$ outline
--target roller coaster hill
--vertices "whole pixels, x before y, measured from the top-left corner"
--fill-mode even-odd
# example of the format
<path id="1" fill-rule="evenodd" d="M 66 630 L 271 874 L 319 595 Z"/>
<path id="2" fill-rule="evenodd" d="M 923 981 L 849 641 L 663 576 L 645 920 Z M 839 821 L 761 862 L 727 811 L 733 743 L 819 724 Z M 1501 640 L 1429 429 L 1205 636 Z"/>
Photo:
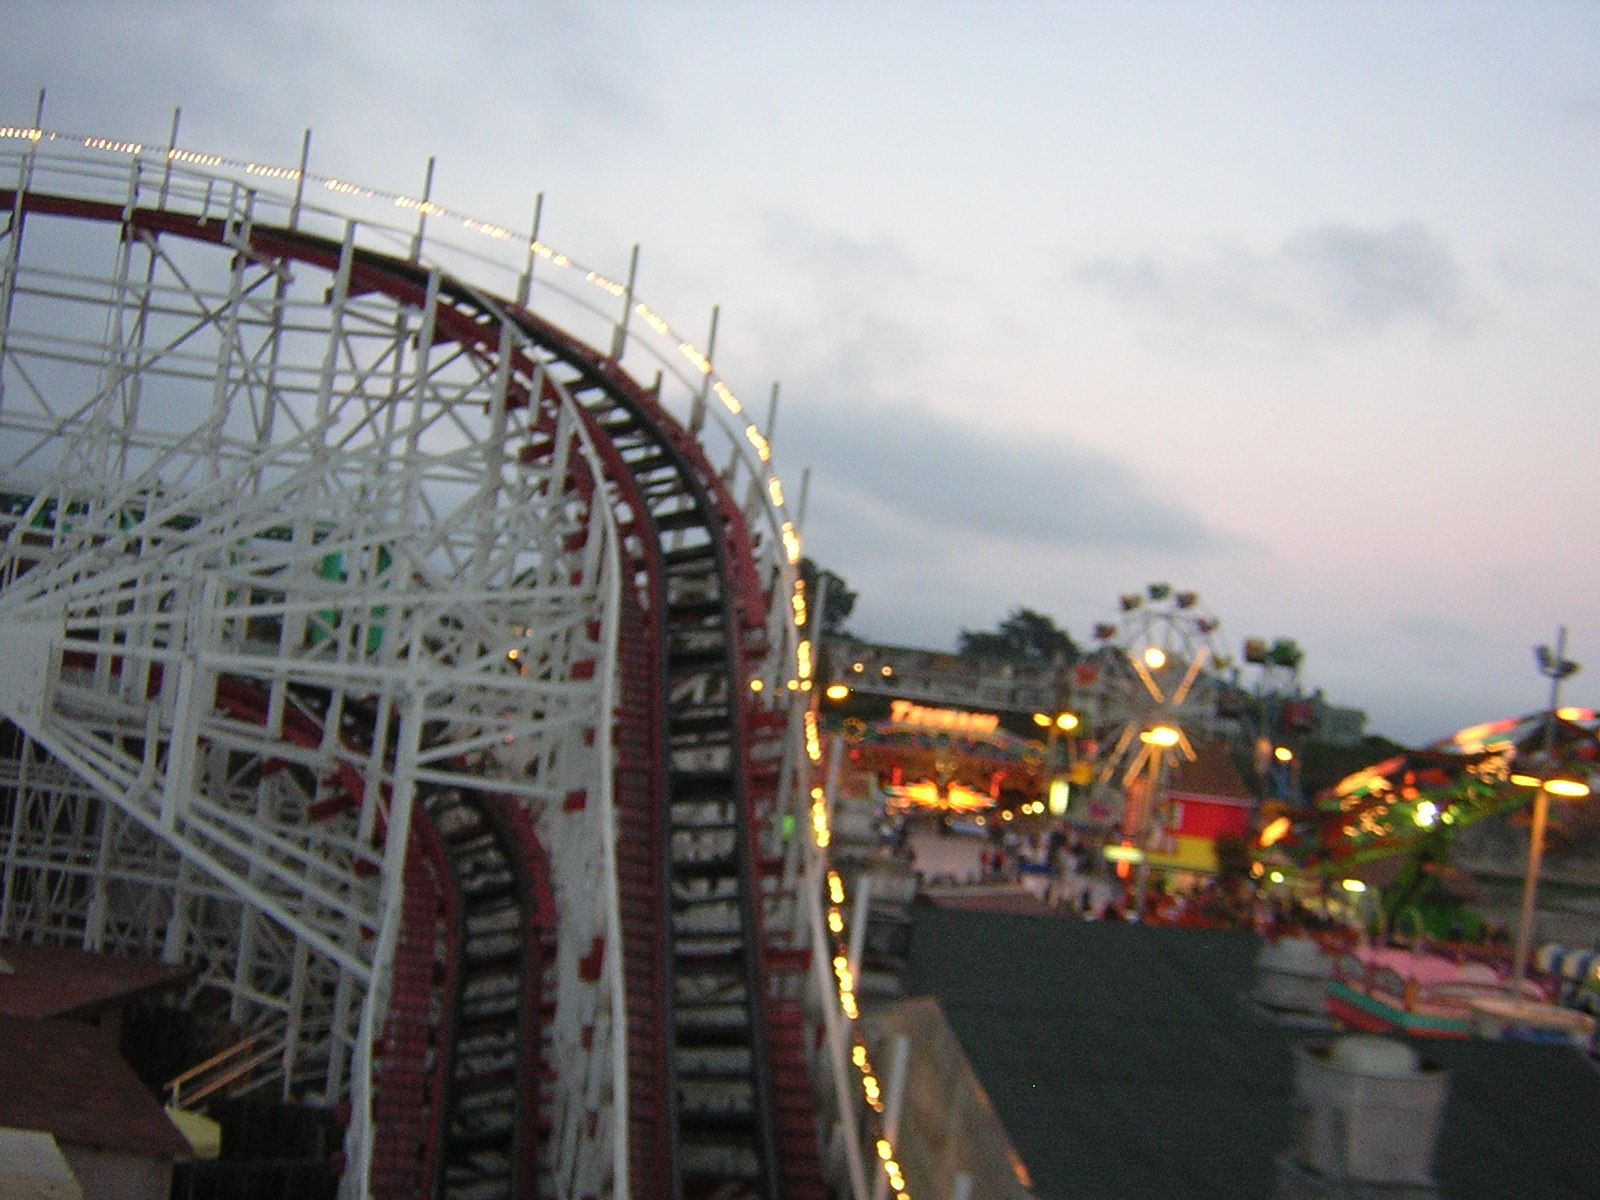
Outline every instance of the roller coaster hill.
<path id="1" fill-rule="evenodd" d="M 637 252 L 623 282 L 584 268 L 538 239 L 433 204 L 289 167 L 63 133 L 0 127 L 0 938 L 185 964 L 194 972 L 185 1003 L 207 1002 L 253 1050 L 235 1093 L 342 1114 L 331 1189 L 345 1197 L 795 1198 L 910 1194 L 886 1131 L 838 931 L 841 880 L 829 867 L 799 541 L 765 435 L 711 363 L 716 331 L 702 352 L 635 295 Z M 226 1162 L 208 1175 L 204 1195 L 231 1195 Z"/>

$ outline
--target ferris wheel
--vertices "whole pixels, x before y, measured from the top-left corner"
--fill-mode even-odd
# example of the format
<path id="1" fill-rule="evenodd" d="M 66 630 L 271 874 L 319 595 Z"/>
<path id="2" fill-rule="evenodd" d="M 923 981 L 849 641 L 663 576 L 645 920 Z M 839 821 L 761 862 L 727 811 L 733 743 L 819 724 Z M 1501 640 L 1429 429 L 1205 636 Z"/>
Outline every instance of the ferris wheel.
<path id="1" fill-rule="evenodd" d="M 1169 767 L 1197 758 L 1190 732 L 1210 731 L 1216 721 L 1216 697 L 1205 681 L 1205 671 L 1220 666 L 1213 636 L 1220 622 L 1199 605 L 1198 593 L 1173 589 L 1168 583 L 1153 583 L 1142 591 L 1121 595 L 1117 617 L 1094 627 L 1097 648 L 1091 656 L 1097 668 L 1091 691 L 1096 710 L 1093 721 L 1099 749 L 1094 761 L 1096 793 L 1114 811 L 1120 801 L 1125 836 L 1144 837 L 1155 815 L 1151 805 Z"/>

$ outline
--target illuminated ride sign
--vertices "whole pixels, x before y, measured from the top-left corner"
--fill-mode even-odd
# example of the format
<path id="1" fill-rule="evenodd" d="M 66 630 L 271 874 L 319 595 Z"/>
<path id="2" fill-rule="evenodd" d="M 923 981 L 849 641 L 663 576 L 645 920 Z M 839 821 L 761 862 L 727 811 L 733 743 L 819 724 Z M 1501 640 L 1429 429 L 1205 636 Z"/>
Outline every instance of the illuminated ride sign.
<path id="1" fill-rule="evenodd" d="M 893 724 L 963 733 L 992 734 L 999 728 L 1000 718 L 997 714 L 964 711 L 925 706 L 903 699 L 894 699 L 890 705 L 890 720 Z"/>
<path id="2" fill-rule="evenodd" d="M 1011 732 L 1007 725 L 1024 724 L 1023 715 L 956 709 L 878 694 L 851 692 L 848 709 L 836 711 L 834 731 L 848 744 L 851 761 L 861 770 L 877 776 L 892 807 L 962 811 L 981 810 L 1001 804 L 1003 789 L 1011 801 L 1032 800 L 1041 786 L 1036 774 L 1043 755 L 1042 745 Z"/>

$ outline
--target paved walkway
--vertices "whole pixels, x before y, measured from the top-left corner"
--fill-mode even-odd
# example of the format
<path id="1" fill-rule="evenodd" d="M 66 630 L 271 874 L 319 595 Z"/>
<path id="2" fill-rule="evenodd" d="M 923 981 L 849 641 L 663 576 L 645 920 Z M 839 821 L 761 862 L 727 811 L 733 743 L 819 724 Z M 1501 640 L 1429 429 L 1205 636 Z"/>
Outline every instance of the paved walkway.
<path id="1" fill-rule="evenodd" d="M 1161 928 L 1102 921 L 1038 920 L 919 904 L 915 916 L 906 982 L 908 994 L 936 997 L 1031 1177 L 1038 1200 L 1269 1200 L 1275 1193 L 1276 1159 L 1293 1141 L 1292 1047 L 1297 1035 L 1258 1017 L 1239 997 L 1252 985 L 1257 938 L 1252 933 Z M 1451 1072 L 1435 1170 L 1444 1200 L 1577 1200 L 1600 1196 L 1599 1074 L 1583 1055 L 1562 1047 L 1493 1042 L 1416 1042 L 1418 1052 Z"/>

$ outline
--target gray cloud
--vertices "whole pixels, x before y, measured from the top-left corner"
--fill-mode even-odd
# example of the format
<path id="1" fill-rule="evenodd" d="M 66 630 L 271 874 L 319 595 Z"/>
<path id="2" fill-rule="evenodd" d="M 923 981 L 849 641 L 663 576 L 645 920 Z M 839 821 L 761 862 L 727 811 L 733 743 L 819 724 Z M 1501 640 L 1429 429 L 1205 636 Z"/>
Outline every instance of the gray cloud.
<path id="1" fill-rule="evenodd" d="M 112 21 L 102 0 L 60 0 L 6 10 L 8 36 L 0 46 L 0 93 L 6 122 L 31 119 L 35 90 L 48 87 L 47 126 L 149 140 L 165 135 L 174 105 L 184 107 L 181 140 L 205 149 L 292 161 L 305 126 L 315 129 L 312 155 L 338 154 L 321 168 L 388 185 L 392 180 L 372 168 L 400 151 L 404 161 L 393 168 L 410 180 L 431 151 L 447 166 L 474 151 L 504 162 L 529 146 L 553 147 L 565 158 L 601 159 L 601 135 L 612 150 L 650 132 L 657 121 L 638 81 L 649 76 L 649 57 L 628 34 L 628 23 L 585 4 L 537 0 L 517 16 L 486 5 L 464 5 L 446 14 L 417 0 L 329 5 L 298 0 L 238 12 L 198 0 L 132 5 Z"/>
<path id="2" fill-rule="evenodd" d="M 922 407 L 872 400 L 860 405 L 830 404 L 826 412 L 791 413 L 781 451 L 786 461 L 811 464 L 814 489 L 853 491 L 889 509 L 931 540 L 953 531 L 1054 548 L 1153 550 L 1192 555 L 1220 549 L 1229 540 L 1182 506 L 1159 496 L 1124 463 L 1053 436 L 1032 437 L 1023 433 L 954 420 Z"/>
<path id="3" fill-rule="evenodd" d="M 1382 230 L 1330 223 L 1300 230 L 1267 253 L 1220 241 L 1199 255 L 1155 254 L 1127 258 L 1103 257 L 1074 262 L 1065 272 L 1069 282 L 1101 294 L 1135 312 L 1194 333 L 1252 328 L 1299 336 L 1326 337 L 1377 333 L 1401 323 L 1421 324 L 1443 333 L 1460 332 L 1468 323 L 1468 297 L 1462 269 L 1446 242 L 1422 224 L 1411 220 Z"/>
<path id="4" fill-rule="evenodd" d="M 797 399 L 786 404 L 778 428 L 778 452 L 784 464 L 809 466 L 815 503 L 807 531 L 832 544 L 842 532 L 837 523 L 854 523 L 882 531 L 880 554 L 906 551 L 929 563 L 951 537 L 997 539 L 1036 549 L 1155 551 L 1183 555 L 1213 552 L 1232 543 L 1195 514 L 1158 494 L 1130 465 L 1059 435 L 1014 429 L 1005 422 L 1005 397 L 996 395 L 980 417 L 956 418 L 923 399 L 946 383 L 947 331 L 916 319 L 916 298 L 941 287 L 942 279 L 917 261 L 891 234 L 860 237 L 824 229 L 795 216 L 777 213 L 765 219 L 766 248 L 786 286 L 811 290 L 828 299 L 803 311 L 774 312 L 758 324 L 766 330 L 766 357 L 789 363 L 783 393 Z"/>
<path id="5" fill-rule="evenodd" d="M 1495 255 L 1494 266 L 1498 282 L 1513 291 L 1560 291 L 1580 302 L 1593 304 L 1600 296 L 1600 284 L 1571 261 L 1556 259 L 1524 246 L 1504 249 Z"/>
<path id="6" fill-rule="evenodd" d="M 1283 245 L 1283 259 L 1320 283 L 1320 294 L 1355 327 L 1376 330 L 1397 320 L 1414 318 L 1445 328 L 1459 324 L 1463 314 L 1461 270 L 1446 244 L 1418 222 L 1405 222 L 1383 231 L 1328 225 L 1300 232 Z"/>

